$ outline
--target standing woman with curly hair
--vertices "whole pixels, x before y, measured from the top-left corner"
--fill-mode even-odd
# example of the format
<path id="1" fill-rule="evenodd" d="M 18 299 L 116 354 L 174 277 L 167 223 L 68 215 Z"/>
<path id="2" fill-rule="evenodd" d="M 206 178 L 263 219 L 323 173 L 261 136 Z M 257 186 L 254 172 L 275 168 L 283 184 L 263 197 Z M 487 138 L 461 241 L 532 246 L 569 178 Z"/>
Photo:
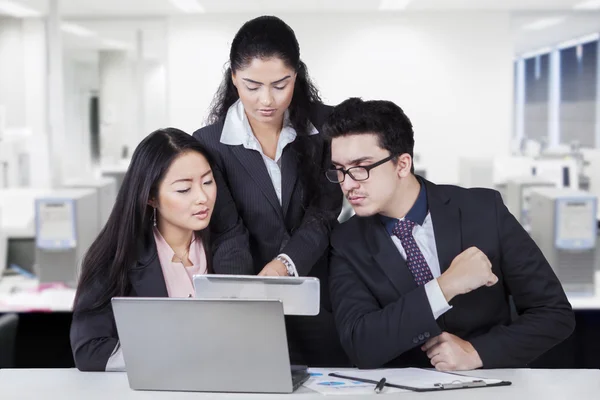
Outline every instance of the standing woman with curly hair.
<path id="1" fill-rule="evenodd" d="M 330 231 L 336 223 L 342 204 L 342 193 L 338 188 L 328 184 L 324 174 L 330 165 L 330 149 L 319 130 L 332 108 L 323 104 L 315 87 L 309 77 L 306 65 L 301 61 L 299 45 L 293 30 L 278 17 L 262 16 L 246 22 L 232 40 L 228 69 L 213 102 L 208 125 L 193 134 L 207 148 L 215 162 L 214 168 L 218 191 L 213 217 L 210 225 L 214 272 L 228 274 L 254 274 L 272 276 L 311 276 L 319 278 L 321 283 L 321 311 L 317 317 L 286 317 L 292 362 L 315 366 L 347 365 L 348 361 L 340 345 L 331 314 L 328 285 L 328 252 Z"/>

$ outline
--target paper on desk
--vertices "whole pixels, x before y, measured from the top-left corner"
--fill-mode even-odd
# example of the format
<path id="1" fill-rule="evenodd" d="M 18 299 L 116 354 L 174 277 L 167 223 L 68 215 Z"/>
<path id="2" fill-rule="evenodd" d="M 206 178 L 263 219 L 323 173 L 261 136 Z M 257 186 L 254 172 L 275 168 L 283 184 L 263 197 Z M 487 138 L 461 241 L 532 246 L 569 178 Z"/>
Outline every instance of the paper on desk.
<path id="1" fill-rule="evenodd" d="M 326 395 L 346 395 L 369 394 L 375 394 L 374 389 L 375 385 L 368 383 L 354 381 L 327 376 L 329 373 L 338 371 L 333 369 L 329 369 L 309 368 L 310 378 L 302 385 L 316 392 Z M 385 387 L 381 393 L 394 393 L 407 392 L 404 390 L 395 388 Z M 356 370 L 347 370 L 339 373 L 355 376 Z M 376 379 L 379 380 L 384 376 L 383 375 Z"/>
<path id="2" fill-rule="evenodd" d="M 487 379 L 451 373 L 440 372 L 433 370 L 429 370 L 417 368 L 402 368 L 398 369 L 357 370 L 340 372 L 340 374 L 346 374 L 354 377 L 380 381 L 381 377 L 385 377 L 387 383 L 405 386 L 415 388 L 427 388 L 434 389 L 436 383 L 442 384 L 446 384 L 462 382 L 472 382 L 475 380 L 481 380 L 488 384 L 500 383 L 502 380 L 494 379 Z"/>

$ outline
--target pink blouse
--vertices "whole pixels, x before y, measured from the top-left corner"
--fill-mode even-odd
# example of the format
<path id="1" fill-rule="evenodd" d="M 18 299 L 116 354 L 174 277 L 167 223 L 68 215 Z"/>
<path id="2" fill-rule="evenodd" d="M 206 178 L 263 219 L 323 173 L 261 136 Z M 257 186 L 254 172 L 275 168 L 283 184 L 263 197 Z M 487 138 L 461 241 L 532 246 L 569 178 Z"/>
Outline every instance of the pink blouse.
<path id="1" fill-rule="evenodd" d="M 193 275 L 202 274 L 207 274 L 207 263 L 205 251 L 202 241 L 198 239 L 192 243 L 188 256 L 189 259 L 193 265 L 189 267 L 185 267 L 181 262 L 173 262 L 174 252 L 156 228 L 154 228 L 154 234 L 158 255 L 169 297 L 195 297 L 192 280 Z"/>

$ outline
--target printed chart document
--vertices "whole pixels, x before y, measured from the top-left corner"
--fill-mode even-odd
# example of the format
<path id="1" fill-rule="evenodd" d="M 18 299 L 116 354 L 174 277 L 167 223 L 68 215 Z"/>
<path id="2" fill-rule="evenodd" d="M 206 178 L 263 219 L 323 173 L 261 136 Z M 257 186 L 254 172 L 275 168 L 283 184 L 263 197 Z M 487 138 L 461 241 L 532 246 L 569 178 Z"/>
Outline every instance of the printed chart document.
<path id="1" fill-rule="evenodd" d="M 349 370 L 319 369 L 309 369 L 311 377 L 304 385 L 310 389 L 325 394 L 361 394 L 372 393 L 376 384 L 383 378 L 387 379 L 382 393 L 392 393 L 404 391 L 433 391 L 472 388 L 482 388 L 492 386 L 506 386 L 512 383 L 496 379 L 488 379 L 416 368 L 404 368 L 400 369 Z"/>

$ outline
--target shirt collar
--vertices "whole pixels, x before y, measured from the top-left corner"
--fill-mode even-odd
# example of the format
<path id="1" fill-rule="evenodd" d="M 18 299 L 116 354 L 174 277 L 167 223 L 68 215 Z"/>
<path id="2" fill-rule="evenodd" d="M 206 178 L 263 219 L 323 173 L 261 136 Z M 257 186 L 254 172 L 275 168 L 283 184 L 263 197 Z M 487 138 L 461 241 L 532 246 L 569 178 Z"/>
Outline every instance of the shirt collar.
<path id="1" fill-rule="evenodd" d="M 244 109 L 242 102 L 238 99 L 228 110 L 220 139 L 220 142 L 227 145 L 243 145 L 244 147 L 254 149 L 254 143 L 256 139 L 253 133 Z M 280 142 L 286 141 L 286 144 L 293 142 L 296 137 L 296 132 L 292 126 L 289 117 L 289 111 L 286 110 L 284 117 L 284 122 L 282 131 L 280 135 Z M 319 133 L 312 123 L 309 126 L 309 135 L 313 135 Z"/>
<path id="2" fill-rule="evenodd" d="M 153 232 L 159 258 L 161 265 L 167 266 L 171 264 L 175 253 L 157 228 L 153 226 Z M 194 265 L 199 265 L 202 260 L 204 250 L 202 240 L 197 236 L 190 247 L 187 257 Z"/>
<path id="3" fill-rule="evenodd" d="M 419 225 L 423 225 L 423 223 L 427 215 L 428 211 L 428 205 L 426 188 L 424 182 L 417 176 L 420 186 L 420 190 L 417 198 L 415 202 L 411 208 L 406 215 L 405 218 Z M 380 215 L 380 219 L 385 226 L 390 236 L 394 235 L 393 234 L 393 230 L 398 221 L 398 219 Z"/>

